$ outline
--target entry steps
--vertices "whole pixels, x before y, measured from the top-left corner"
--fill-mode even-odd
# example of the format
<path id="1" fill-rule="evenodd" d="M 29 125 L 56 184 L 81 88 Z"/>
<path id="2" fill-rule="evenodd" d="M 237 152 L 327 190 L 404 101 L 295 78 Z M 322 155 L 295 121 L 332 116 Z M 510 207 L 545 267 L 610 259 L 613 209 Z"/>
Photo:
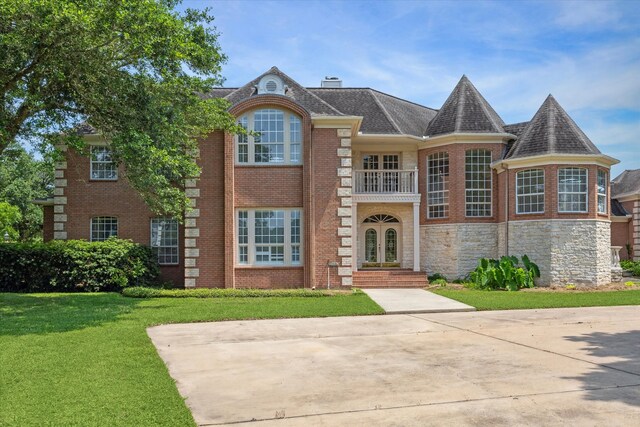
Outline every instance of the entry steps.
<path id="1" fill-rule="evenodd" d="M 428 284 L 427 276 L 425 272 L 415 272 L 409 269 L 366 269 L 353 272 L 353 287 L 366 289 L 369 288 L 425 288 Z"/>

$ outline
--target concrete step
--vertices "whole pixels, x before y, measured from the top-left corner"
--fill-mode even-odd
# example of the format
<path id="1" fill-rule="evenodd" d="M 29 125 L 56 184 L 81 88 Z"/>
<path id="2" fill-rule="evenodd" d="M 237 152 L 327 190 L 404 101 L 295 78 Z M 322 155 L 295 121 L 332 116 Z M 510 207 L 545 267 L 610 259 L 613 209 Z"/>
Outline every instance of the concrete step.
<path id="1" fill-rule="evenodd" d="M 425 272 L 414 272 L 413 270 L 405 269 L 383 270 L 368 270 L 358 271 L 353 273 L 353 286 L 360 288 L 424 288 L 429 284 Z"/>

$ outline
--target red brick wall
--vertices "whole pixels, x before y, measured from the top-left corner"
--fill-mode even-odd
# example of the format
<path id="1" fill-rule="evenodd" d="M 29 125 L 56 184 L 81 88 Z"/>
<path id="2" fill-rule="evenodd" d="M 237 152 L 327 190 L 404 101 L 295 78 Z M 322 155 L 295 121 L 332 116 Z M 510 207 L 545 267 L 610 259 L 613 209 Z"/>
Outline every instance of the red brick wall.
<path id="1" fill-rule="evenodd" d="M 219 131 L 213 133 L 200 143 L 200 157 L 198 162 L 202 169 L 201 175 L 197 185 L 200 190 L 200 197 L 197 202 L 197 207 L 200 211 L 200 216 L 197 220 L 197 225 L 200 231 L 200 237 L 196 239 L 200 254 L 195 266 L 200 269 L 200 275 L 197 281 L 197 287 L 225 287 L 225 256 L 226 250 L 225 239 L 225 136 L 223 132 Z"/>
<path id="2" fill-rule="evenodd" d="M 632 240 L 630 238 L 631 221 L 625 222 L 611 222 L 611 246 L 621 246 L 620 255 L 620 259 L 628 259 L 629 257 L 626 247 L 627 244 L 632 244 Z"/>
<path id="3" fill-rule="evenodd" d="M 43 241 L 46 242 L 52 240 L 54 236 L 53 224 L 54 206 L 43 206 Z"/>
<path id="4" fill-rule="evenodd" d="M 313 185 L 315 242 L 313 249 L 315 253 L 315 285 L 325 287 L 327 280 L 327 261 L 339 261 L 337 251 L 341 244 L 341 239 L 337 234 L 337 230 L 340 225 L 340 219 L 337 215 L 337 209 L 340 205 L 340 201 L 337 195 L 337 190 L 341 181 L 337 177 L 337 168 L 341 166 L 337 151 L 340 146 L 340 138 L 338 138 L 336 129 L 315 129 L 313 133 Z M 335 268 L 331 268 L 331 283 L 335 285 L 341 283 L 340 279 Z"/>
<path id="5" fill-rule="evenodd" d="M 235 207 L 303 207 L 303 166 L 236 166 L 234 174 L 234 191 Z"/>
<path id="6" fill-rule="evenodd" d="M 478 144 L 463 144 L 457 143 L 443 146 L 419 150 L 418 155 L 419 183 L 419 190 L 421 194 L 420 225 L 431 224 L 468 223 L 477 223 L 498 222 L 499 200 L 503 199 L 499 193 L 498 178 L 497 172 L 493 171 L 492 192 L 492 217 L 466 217 L 465 184 L 465 151 L 473 149 L 486 149 L 492 151 L 492 161 L 496 161 L 501 157 L 504 144 L 500 143 Z M 449 156 L 449 214 L 447 218 L 427 219 L 427 213 L 426 183 L 427 179 L 427 157 L 433 153 L 447 152 Z"/>
<path id="7" fill-rule="evenodd" d="M 65 210 L 67 217 L 66 229 L 68 239 L 81 239 L 90 240 L 90 226 L 92 217 L 101 216 L 110 216 L 118 218 L 118 236 L 124 239 L 130 239 L 138 243 L 149 245 L 150 239 L 150 219 L 159 216 L 152 213 L 147 207 L 139 195 L 131 188 L 126 179 L 124 168 L 120 167 L 117 181 L 96 181 L 90 179 L 90 159 L 70 150 L 66 153 L 67 167 L 65 174 L 67 185 L 65 192 L 67 203 Z M 179 266 L 161 266 L 161 279 L 173 281 L 176 285 L 183 286 L 183 259 L 181 255 Z M 182 251 L 183 233 L 183 227 L 180 225 L 180 245 Z"/>
<path id="8" fill-rule="evenodd" d="M 290 267 L 262 268 L 249 267 L 245 268 L 235 268 L 235 284 L 236 288 L 298 288 L 303 286 L 304 282 L 304 267 Z"/>

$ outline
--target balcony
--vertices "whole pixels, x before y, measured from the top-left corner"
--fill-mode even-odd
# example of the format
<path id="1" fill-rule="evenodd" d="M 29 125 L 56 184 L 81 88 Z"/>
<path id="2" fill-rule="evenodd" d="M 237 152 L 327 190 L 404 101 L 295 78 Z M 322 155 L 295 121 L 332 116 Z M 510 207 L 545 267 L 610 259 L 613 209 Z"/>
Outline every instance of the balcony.
<path id="1" fill-rule="evenodd" d="M 353 189 L 354 201 L 359 202 L 371 201 L 388 202 L 402 202 L 419 201 L 418 184 L 418 172 L 416 168 L 412 170 L 355 170 L 353 173 Z"/>

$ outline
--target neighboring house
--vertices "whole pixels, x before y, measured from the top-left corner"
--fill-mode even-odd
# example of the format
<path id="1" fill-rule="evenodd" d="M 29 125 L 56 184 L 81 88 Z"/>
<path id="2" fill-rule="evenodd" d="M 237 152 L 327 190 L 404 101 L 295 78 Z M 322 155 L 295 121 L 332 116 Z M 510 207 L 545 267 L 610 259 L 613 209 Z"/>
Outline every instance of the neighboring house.
<path id="1" fill-rule="evenodd" d="M 69 150 L 65 161 L 57 164 L 55 196 L 45 210 L 47 238 L 103 240 L 112 234 L 156 247 L 165 277 L 187 287 L 290 287 L 379 285 L 381 281 L 424 287 L 426 274 L 440 273 L 451 279 L 464 277 L 475 267 L 479 258 L 526 254 L 541 267 L 543 285 L 566 282 L 600 284 L 611 281 L 609 181 L 610 166 L 619 161 L 600 152 L 551 95 L 528 123 L 506 124 L 464 75 L 439 111 L 367 88 L 344 88 L 336 78 L 326 78 L 318 88 L 304 88 L 275 67 L 242 87 L 214 89 L 210 96 L 227 98 L 239 123 L 260 136 L 235 136 L 216 131 L 200 143 L 199 160 L 203 174 L 184 183 L 194 209 L 185 214 L 184 224 L 152 214 L 126 182 L 125 171 L 112 165 L 107 141 L 90 129 L 85 136 L 92 148 L 93 160 Z"/>
<path id="2" fill-rule="evenodd" d="M 640 169 L 634 170 L 626 170 L 623 172 L 611 182 L 611 222 L 612 245 L 622 247 L 620 254 L 620 259 L 629 259 L 640 260 Z"/>

